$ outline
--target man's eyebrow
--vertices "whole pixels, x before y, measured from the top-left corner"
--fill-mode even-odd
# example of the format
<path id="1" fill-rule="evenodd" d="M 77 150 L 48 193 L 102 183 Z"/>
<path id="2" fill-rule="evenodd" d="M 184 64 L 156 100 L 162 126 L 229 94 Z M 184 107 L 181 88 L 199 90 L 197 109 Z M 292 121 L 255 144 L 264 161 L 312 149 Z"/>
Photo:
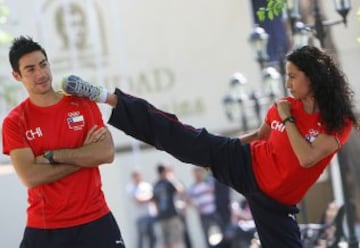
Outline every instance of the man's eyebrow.
<path id="1" fill-rule="evenodd" d="M 42 61 L 41 60 L 39 64 L 44 64 L 42 63 L 47 62 L 47 60 L 45 57 Z"/>
<path id="2" fill-rule="evenodd" d="M 26 69 L 30 69 L 34 67 L 34 65 L 27 65 L 23 68 Z"/>
<path id="3" fill-rule="evenodd" d="M 32 65 L 27 65 L 23 68 L 26 69 L 30 69 L 34 67 L 36 65 L 30 64 Z M 38 63 L 40 64 L 44 64 L 42 63 L 47 62 L 47 59 L 46 58 L 42 60 Z"/>

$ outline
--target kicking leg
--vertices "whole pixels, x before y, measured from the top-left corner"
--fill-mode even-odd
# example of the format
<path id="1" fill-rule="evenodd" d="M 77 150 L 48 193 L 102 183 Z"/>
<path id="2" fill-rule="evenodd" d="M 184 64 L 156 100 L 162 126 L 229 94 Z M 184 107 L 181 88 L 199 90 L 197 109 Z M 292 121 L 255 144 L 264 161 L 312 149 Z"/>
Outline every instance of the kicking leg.
<path id="1" fill-rule="evenodd" d="M 64 78 L 63 77 L 62 84 L 62 88 L 65 93 L 82 97 L 86 97 L 96 102 L 102 103 L 106 103 L 113 107 L 115 107 L 117 103 L 117 95 L 108 93 L 107 89 L 104 88 L 100 86 L 96 86 L 84 80 L 79 77 L 74 75 L 71 75 Z"/>

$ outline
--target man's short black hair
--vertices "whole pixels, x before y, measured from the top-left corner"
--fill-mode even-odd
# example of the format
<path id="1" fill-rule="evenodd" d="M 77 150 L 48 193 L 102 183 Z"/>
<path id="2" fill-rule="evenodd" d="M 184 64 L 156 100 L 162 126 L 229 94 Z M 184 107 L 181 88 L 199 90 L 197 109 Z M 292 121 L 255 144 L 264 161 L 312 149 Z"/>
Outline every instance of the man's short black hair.
<path id="1" fill-rule="evenodd" d="M 44 55 L 47 60 L 47 56 L 46 52 L 40 44 L 34 41 L 31 37 L 27 36 L 19 36 L 13 40 L 9 53 L 9 61 L 13 70 L 14 71 L 20 73 L 19 66 L 19 61 L 22 56 L 29 53 L 36 51 L 41 51 Z"/>

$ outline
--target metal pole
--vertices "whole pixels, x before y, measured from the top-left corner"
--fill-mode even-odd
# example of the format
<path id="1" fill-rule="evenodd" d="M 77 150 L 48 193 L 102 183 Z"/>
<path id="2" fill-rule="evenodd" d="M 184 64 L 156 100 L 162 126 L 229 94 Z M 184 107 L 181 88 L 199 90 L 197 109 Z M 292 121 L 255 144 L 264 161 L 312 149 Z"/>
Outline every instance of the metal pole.
<path id="1" fill-rule="evenodd" d="M 314 26 L 316 33 L 316 37 L 319 39 L 321 47 L 324 48 L 325 46 L 324 41 L 326 34 L 324 28 L 320 11 L 320 7 L 318 1 L 319 0 L 315 0 L 314 3 L 314 8 L 315 26 Z"/>
<path id="2" fill-rule="evenodd" d="M 335 201 L 338 206 L 340 206 L 344 205 L 344 200 L 343 187 L 342 178 L 336 175 L 341 175 L 340 171 L 339 156 L 336 154 L 331 161 L 329 167 L 330 167 L 331 181 L 333 192 L 334 201 Z"/>
<path id="3" fill-rule="evenodd" d="M 260 126 L 262 122 L 261 109 L 261 107 L 258 95 L 257 95 L 256 91 L 252 91 L 250 97 L 250 101 L 251 99 L 254 103 L 254 111 L 257 121 L 258 126 Z"/>
<path id="4" fill-rule="evenodd" d="M 246 109 L 244 105 L 245 104 L 244 99 L 239 99 L 238 102 L 240 106 L 240 110 L 241 118 L 242 128 L 244 132 L 247 132 L 249 130 L 248 126 L 248 122 L 246 114 Z"/>
<path id="5" fill-rule="evenodd" d="M 285 61 L 284 63 L 285 56 L 283 51 L 280 51 L 278 65 L 279 63 L 279 69 L 281 77 L 282 85 L 283 89 L 283 93 L 285 97 L 288 96 L 288 91 L 286 85 L 286 76 Z"/>

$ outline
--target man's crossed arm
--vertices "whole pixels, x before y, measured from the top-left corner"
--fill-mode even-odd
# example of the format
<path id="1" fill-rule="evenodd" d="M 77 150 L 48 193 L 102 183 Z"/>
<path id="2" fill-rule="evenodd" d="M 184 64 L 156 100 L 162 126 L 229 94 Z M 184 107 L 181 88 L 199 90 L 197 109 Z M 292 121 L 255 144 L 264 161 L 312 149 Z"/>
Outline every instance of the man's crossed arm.
<path id="1" fill-rule="evenodd" d="M 99 128 L 95 125 L 88 133 L 86 138 L 82 146 L 74 149 L 65 149 L 53 150 L 55 160 L 58 164 L 50 164 L 49 160 L 42 156 L 35 156 L 30 148 L 24 148 L 12 150 L 10 153 L 11 160 L 16 172 L 26 187 L 31 188 L 43 184 L 50 183 L 56 181 L 81 169 L 81 167 L 93 167 L 105 163 L 111 163 L 114 158 L 114 146 L 111 134 L 106 127 Z"/>

